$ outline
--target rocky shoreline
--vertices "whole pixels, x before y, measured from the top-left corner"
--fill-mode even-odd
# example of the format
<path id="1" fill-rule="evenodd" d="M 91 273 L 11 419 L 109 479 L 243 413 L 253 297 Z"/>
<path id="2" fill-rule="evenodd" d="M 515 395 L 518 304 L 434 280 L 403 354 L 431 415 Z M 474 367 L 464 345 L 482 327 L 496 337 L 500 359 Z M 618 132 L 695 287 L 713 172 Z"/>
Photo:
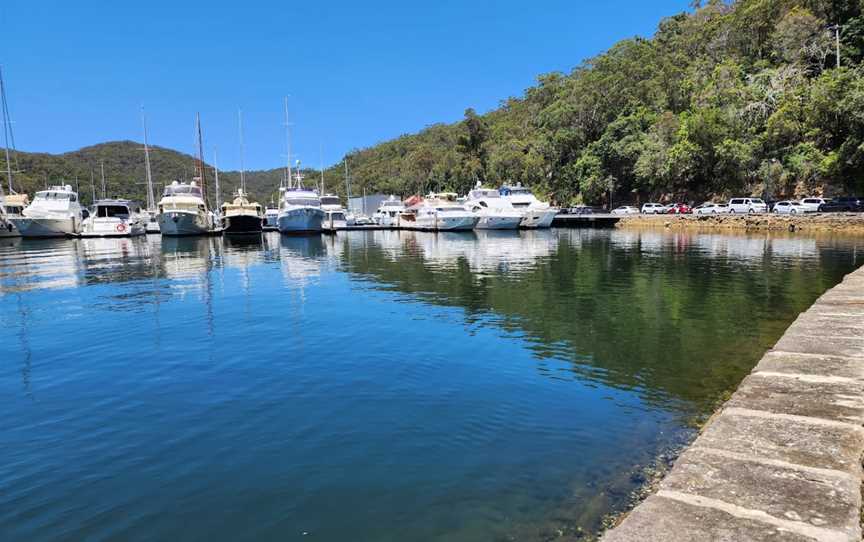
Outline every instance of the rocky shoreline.
<path id="1" fill-rule="evenodd" d="M 742 215 L 640 215 L 623 216 L 617 224 L 617 228 L 652 227 L 679 230 L 693 229 L 698 230 L 763 231 L 848 234 L 853 235 L 864 235 L 864 213 L 825 213 L 803 215 L 786 215 L 764 214 Z"/>

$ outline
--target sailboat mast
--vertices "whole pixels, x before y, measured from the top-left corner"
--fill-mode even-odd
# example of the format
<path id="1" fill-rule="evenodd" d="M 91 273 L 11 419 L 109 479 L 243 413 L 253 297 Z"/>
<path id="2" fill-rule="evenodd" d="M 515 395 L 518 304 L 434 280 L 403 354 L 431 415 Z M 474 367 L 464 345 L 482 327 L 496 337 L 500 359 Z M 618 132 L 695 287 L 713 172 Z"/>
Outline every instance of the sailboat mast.
<path id="1" fill-rule="evenodd" d="M 146 119 L 146 115 L 142 106 L 142 119 L 144 136 L 145 167 L 147 182 L 147 196 L 148 200 L 147 203 L 149 212 L 156 209 L 154 189 L 153 185 L 151 167 L 149 151 L 148 134 Z"/>
<path id="2" fill-rule="evenodd" d="M 100 160 L 101 175 L 101 179 L 102 197 L 104 200 L 107 196 L 106 195 L 106 185 L 104 167 L 104 161 Z"/>
<path id="3" fill-rule="evenodd" d="M 285 121 L 286 135 L 287 157 L 286 177 L 287 185 L 290 189 L 293 177 L 291 167 L 291 140 L 288 107 L 288 98 L 287 95 L 284 99 Z"/>
<path id="4" fill-rule="evenodd" d="M 246 189 L 245 175 L 244 162 L 244 152 L 243 131 L 242 114 L 242 110 L 238 110 L 238 124 L 240 147 L 240 178 L 241 190 L 245 195 Z"/>
<path id="5" fill-rule="evenodd" d="M 196 113 L 196 126 L 198 149 L 197 165 L 200 178 L 201 189 L 206 210 L 207 207 L 206 177 L 206 173 L 204 167 L 203 140 L 200 119 L 200 113 Z"/>
<path id="6" fill-rule="evenodd" d="M 96 199 L 95 182 L 93 170 L 91 168 L 90 172 L 91 182 L 91 200 L 92 198 L 91 204 L 95 203 Z"/>
<path id="7" fill-rule="evenodd" d="M 323 143 L 320 143 L 319 146 L 320 171 L 321 192 L 322 196 L 325 192 L 324 168 L 323 163 Z"/>
<path id="8" fill-rule="evenodd" d="M 351 198 L 350 192 L 349 169 L 347 155 L 344 161 L 345 169 L 346 196 L 346 200 L 347 199 L 350 207 L 350 196 Z"/>
<path id="9" fill-rule="evenodd" d="M 12 170 L 10 154 L 11 123 L 9 116 L 7 105 L 4 80 L 2 74 L 2 67 L 0 67 L 0 100 L 2 100 L 2 109 L 4 129 L 4 145 L 6 165 L 6 169 L 9 193 L 14 193 L 12 181 Z M 14 138 L 12 138 L 12 143 L 14 146 Z"/>
<path id="10" fill-rule="evenodd" d="M 213 151 L 214 171 L 214 179 L 216 195 L 216 208 L 221 210 L 220 188 L 219 177 L 219 173 L 217 159 L 217 152 L 215 146 Z"/>

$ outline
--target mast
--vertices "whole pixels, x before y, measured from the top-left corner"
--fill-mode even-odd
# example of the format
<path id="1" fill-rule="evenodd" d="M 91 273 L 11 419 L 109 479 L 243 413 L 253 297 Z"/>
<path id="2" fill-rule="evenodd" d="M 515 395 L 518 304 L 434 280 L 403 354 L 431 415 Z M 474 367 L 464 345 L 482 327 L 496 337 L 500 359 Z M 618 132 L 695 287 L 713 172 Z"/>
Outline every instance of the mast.
<path id="1" fill-rule="evenodd" d="M 346 197 L 348 207 L 350 212 L 350 190 L 349 171 L 348 160 L 347 155 L 344 160 L 345 170 Z"/>
<path id="2" fill-rule="evenodd" d="M 197 143 L 198 149 L 197 166 L 202 193 L 206 211 L 207 208 L 206 175 L 204 167 L 203 140 L 200 119 L 200 113 L 196 113 L 196 123 Z"/>
<path id="3" fill-rule="evenodd" d="M 4 146 L 6 165 L 6 170 L 8 186 L 8 190 L 10 194 L 14 194 L 13 184 L 12 169 L 10 155 L 10 143 L 14 150 L 14 136 L 12 132 L 11 121 L 8 109 L 5 87 L 5 83 L 2 74 L 2 66 L 0 66 L 0 102 L 2 102 L 2 112 L 4 127 Z"/>
<path id="4" fill-rule="evenodd" d="M 220 188 L 219 177 L 219 173 L 217 161 L 217 154 L 215 146 L 213 151 L 214 169 L 214 179 L 216 195 L 216 208 L 221 210 Z"/>
<path id="5" fill-rule="evenodd" d="M 242 111 L 238 109 L 238 127 L 239 131 L 240 153 L 240 178 L 241 190 L 245 196 L 246 188 L 245 176 L 244 161 L 244 151 L 243 134 Z"/>
<path id="6" fill-rule="evenodd" d="M 321 190 L 320 194 L 323 195 L 325 192 L 324 168 L 323 163 L 323 142 L 319 144 L 320 171 L 320 176 Z"/>
<path id="7" fill-rule="evenodd" d="M 104 168 L 104 160 L 100 160 L 101 175 L 101 179 L 102 197 L 104 200 L 107 196 L 106 195 L 106 184 Z"/>
<path id="8" fill-rule="evenodd" d="M 151 168 L 150 158 L 149 154 L 148 133 L 146 119 L 146 115 L 142 106 L 142 119 L 144 134 L 145 169 L 147 181 L 147 199 L 148 211 L 154 211 L 156 207 Z"/>
<path id="9" fill-rule="evenodd" d="M 95 183 L 93 170 L 91 168 L 90 172 L 91 182 L 91 200 L 92 198 L 91 204 L 95 203 L 96 199 Z"/>
<path id="10" fill-rule="evenodd" d="M 293 178 L 291 168 L 291 142 L 289 118 L 288 107 L 288 98 L 287 95 L 284 99 L 285 120 L 286 136 L 287 153 L 286 168 L 286 175 L 287 187 L 290 187 Z"/>

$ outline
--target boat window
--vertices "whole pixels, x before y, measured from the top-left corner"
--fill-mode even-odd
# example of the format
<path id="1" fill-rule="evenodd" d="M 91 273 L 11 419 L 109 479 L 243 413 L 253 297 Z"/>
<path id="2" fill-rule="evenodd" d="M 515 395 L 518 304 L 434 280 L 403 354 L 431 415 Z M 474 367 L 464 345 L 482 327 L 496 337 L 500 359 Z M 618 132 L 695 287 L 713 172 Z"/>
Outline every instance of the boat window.
<path id="1" fill-rule="evenodd" d="M 96 216 L 101 217 L 115 217 L 128 218 L 130 214 L 129 208 L 121 205 L 98 205 L 96 211 Z"/>
<path id="2" fill-rule="evenodd" d="M 530 203 L 524 202 L 514 202 L 512 203 L 513 207 L 521 208 L 524 207 L 529 207 L 530 205 Z"/>
<path id="3" fill-rule="evenodd" d="M 286 203 L 290 205 L 301 206 L 305 206 L 320 207 L 320 200 L 316 199 L 308 198 L 286 198 Z"/>

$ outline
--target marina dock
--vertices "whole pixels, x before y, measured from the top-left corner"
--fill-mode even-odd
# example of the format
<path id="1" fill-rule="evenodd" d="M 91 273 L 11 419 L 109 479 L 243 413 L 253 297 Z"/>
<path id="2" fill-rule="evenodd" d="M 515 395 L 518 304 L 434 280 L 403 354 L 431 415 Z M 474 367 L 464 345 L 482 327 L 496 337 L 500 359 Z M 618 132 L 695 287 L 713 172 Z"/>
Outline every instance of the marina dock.
<path id="1" fill-rule="evenodd" d="M 603 537 L 602 542 L 668 542 L 702 540 L 777 540 L 861 541 L 862 458 L 864 448 L 864 266 L 823 295 L 793 323 L 679 459 L 656 493 L 637 506 L 622 522 Z"/>

